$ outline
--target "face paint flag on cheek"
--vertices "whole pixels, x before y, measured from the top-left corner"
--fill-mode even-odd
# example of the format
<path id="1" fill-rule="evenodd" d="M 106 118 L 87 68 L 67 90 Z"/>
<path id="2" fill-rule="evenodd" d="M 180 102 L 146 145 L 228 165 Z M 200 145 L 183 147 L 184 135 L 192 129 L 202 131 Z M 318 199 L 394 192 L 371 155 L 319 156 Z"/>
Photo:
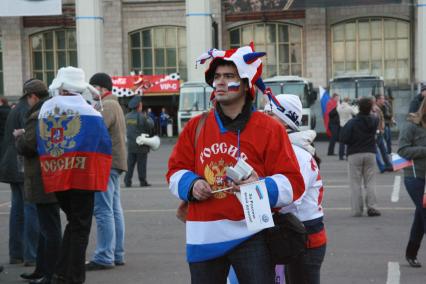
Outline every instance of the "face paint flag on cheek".
<path id="1" fill-rule="evenodd" d="M 238 82 L 229 82 L 227 85 L 228 87 L 227 91 L 238 91 L 240 87 L 240 83 Z M 216 82 L 213 82 L 212 86 L 214 91 L 216 91 Z"/>
<path id="2" fill-rule="evenodd" d="M 229 82 L 228 85 L 228 91 L 238 91 L 240 87 L 240 83 L 238 82 Z"/>

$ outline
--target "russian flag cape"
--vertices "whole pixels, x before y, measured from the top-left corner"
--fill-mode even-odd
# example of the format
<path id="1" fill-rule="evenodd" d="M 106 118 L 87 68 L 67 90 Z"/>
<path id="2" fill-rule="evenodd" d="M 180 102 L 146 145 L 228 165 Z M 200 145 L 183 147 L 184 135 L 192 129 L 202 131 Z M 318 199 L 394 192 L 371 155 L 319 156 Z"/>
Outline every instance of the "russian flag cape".
<path id="1" fill-rule="evenodd" d="M 37 129 L 37 147 L 40 158 L 44 188 L 47 193 L 53 192 L 64 191 L 71 189 L 102 191 L 106 190 L 112 162 L 112 146 L 110 137 L 101 114 L 86 102 L 79 94 L 71 96 L 56 96 L 44 103 L 39 114 Z"/>

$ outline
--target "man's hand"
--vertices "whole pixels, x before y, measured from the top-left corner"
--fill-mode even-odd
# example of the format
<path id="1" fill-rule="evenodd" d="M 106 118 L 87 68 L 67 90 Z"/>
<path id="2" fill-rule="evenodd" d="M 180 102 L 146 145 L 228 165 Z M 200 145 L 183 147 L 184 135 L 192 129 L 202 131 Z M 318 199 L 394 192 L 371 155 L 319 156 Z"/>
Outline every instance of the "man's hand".
<path id="1" fill-rule="evenodd" d="M 232 187 L 228 192 L 232 193 L 239 192 L 240 190 L 240 185 L 242 185 L 258 181 L 259 179 L 258 174 L 253 169 L 252 173 L 247 179 L 236 182 L 232 181 L 227 184 L 231 187 Z"/>
<path id="2" fill-rule="evenodd" d="M 205 180 L 201 179 L 200 179 L 196 181 L 193 186 L 192 193 L 193 197 L 198 200 L 201 201 L 205 200 L 211 197 L 212 193 L 210 192 L 212 191 L 210 186 Z"/>
<path id="3" fill-rule="evenodd" d="M 14 129 L 13 134 L 13 135 L 15 138 L 24 134 L 25 132 L 25 130 L 23 129 Z"/>

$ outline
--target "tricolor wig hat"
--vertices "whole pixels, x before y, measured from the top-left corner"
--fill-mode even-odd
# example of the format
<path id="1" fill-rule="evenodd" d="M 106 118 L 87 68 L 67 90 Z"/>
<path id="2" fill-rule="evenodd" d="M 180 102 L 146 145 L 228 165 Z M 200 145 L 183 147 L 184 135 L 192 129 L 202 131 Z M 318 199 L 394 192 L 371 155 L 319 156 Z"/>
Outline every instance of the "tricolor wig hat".
<path id="1" fill-rule="evenodd" d="M 262 61 L 259 59 L 267 54 L 264 52 L 255 52 L 253 44 L 251 42 L 250 46 L 246 46 L 236 49 L 232 49 L 224 51 L 215 49 L 210 49 L 208 52 L 203 54 L 198 58 L 197 62 L 204 64 L 207 60 L 211 58 L 213 59 L 205 73 L 205 80 L 209 85 L 213 87 L 214 75 L 218 64 L 222 60 L 233 62 L 237 68 L 240 78 L 248 80 L 251 95 L 253 100 L 255 97 L 255 91 L 254 87 L 261 78 L 262 68 Z"/>

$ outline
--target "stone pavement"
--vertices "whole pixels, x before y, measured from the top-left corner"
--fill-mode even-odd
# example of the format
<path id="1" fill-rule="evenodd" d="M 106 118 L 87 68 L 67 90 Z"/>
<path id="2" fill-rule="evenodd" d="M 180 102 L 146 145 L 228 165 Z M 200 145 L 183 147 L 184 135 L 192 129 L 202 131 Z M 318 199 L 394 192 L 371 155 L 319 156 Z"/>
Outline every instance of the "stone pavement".
<path id="1" fill-rule="evenodd" d="M 322 270 L 322 282 L 327 284 L 366 283 L 393 283 L 422 284 L 426 282 L 426 251 L 423 246 L 419 254 L 419 260 L 424 262 L 425 266 L 418 269 L 409 268 L 404 259 L 404 251 L 412 219 L 413 205 L 406 192 L 402 182 L 403 176 L 401 172 L 381 174 L 377 174 L 377 195 L 379 208 L 383 216 L 374 218 L 366 217 L 355 218 L 351 216 L 349 205 L 349 191 L 347 179 L 347 161 L 339 161 L 337 156 L 325 157 L 327 142 L 317 142 L 316 146 L 323 161 L 321 165 L 321 174 L 325 183 L 324 204 L 326 217 L 325 221 L 329 240 L 325 259 Z M 191 283 L 185 258 L 184 240 L 185 236 L 184 225 L 175 218 L 175 209 L 179 202 L 168 191 L 164 176 L 168 159 L 174 139 L 167 139 L 159 150 L 150 154 L 148 160 L 148 180 L 153 186 L 149 188 L 122 188 L 122 200 L 126 222 L 126 265 L 106 271 L 88 272 L 86 283 L 99 284 L 172 283 L 176 284 Z M 5 264 L 5 270 L 0 276 L 0 283 L 25 283 L 19 279 L 19 274 L 32 269 L 8 264 L 8 227 L 10 190 L 8 185 L 0 183 L 0 230 L 2 236 L 0 240 L 0 264 Z M 94 220 L 87 256 L 88 260 L 93 252 L 96 235 L 96 229 Z M 391 202 L 392 193 L 397 201 Z"/>

